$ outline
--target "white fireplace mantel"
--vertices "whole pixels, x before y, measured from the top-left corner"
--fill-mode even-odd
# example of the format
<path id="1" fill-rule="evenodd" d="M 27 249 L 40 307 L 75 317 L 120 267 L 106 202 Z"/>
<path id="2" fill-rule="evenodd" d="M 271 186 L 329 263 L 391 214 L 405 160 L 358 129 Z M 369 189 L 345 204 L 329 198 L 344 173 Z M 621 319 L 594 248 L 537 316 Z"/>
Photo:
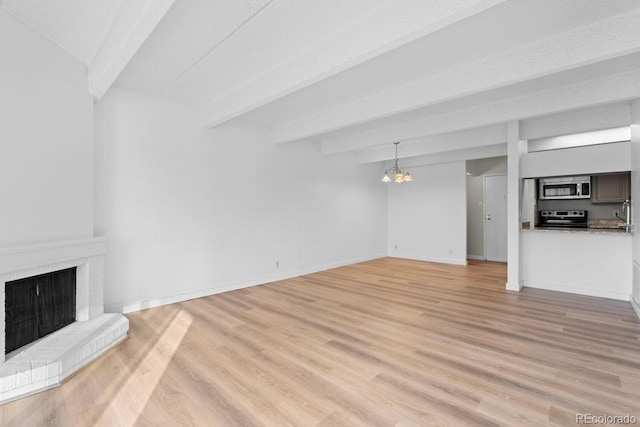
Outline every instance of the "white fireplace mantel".
<path id="1" fill-rule="evenodd" d="M 41 267 L 43 265 L 54 264 L 71 260 L 103 255 L 107 253 L 106 238 L 90 238 L 84 239 L 54 242 L 39 244 L 0 248 L 0 274 L 12 273 Z"/>
<path id="2" fill-rule="evenodd" d="M 122 314 L 104 314 L 104 258 L 107 251 L 107 242 L 103 237 L 82 239 L 13 247 L 0 247 L 0 327 L 5 331 L 5 287 L 7 282 L 69 268 L 76 267 L 76 322 L 11 353 L 5 360 L 5 334 L 0 332 L 0 403 L 2 403 L 58 385 L 65 378 L 125 338 L 128 330 L 128 320 Z"/>

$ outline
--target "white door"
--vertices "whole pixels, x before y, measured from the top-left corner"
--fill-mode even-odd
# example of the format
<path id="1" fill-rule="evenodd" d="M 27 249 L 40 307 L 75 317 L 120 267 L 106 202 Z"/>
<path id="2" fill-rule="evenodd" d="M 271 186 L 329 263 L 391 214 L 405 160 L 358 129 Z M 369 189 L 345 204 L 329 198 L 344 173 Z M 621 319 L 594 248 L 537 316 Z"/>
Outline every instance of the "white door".
<path id="1" fill-rule="evenodd" d="M 484 245 L 485 259 L 488 261 L 507 262 L 507 175 L 490 175 L 484 177 Z"/>

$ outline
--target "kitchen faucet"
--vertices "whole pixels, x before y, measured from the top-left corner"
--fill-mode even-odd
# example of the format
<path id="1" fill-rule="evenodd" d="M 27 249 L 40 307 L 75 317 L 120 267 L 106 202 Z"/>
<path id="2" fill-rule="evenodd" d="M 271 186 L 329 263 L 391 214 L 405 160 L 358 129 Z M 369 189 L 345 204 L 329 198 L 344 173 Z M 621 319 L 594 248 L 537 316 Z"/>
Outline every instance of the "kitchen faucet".
<path id="1" fill-rule="evenodd" d="M 627 233 L 628 232 L 630 231 L 631 222 L 630 207 L 630 200 L 625 200 L 622 205 L 622 209 L 624 217 L 626 217 L 624 219 L 619 217 L 616 212 L 616 218 L 626 222 L 623 224 L 618 224 L 620 228 L 621 227 L 625 227 Z"/>

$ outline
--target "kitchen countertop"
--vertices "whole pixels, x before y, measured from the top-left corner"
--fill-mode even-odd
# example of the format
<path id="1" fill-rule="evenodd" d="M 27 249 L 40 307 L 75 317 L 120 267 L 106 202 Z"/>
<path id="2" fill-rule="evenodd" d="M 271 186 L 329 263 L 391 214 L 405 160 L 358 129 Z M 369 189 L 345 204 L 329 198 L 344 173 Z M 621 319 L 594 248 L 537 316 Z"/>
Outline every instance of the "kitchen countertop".
<path id="1" fill-rule="evenodd" d="M 554 227 L 536 227 L 532 229 L 530 227 L 530 222 L 526 221 L 521 224 L 521 229 L 527 231 L 559 232 L 574 233 L 591 233 L 604 234 L 627 235 L 632 235 L 633 231 L 627 232 L 625 227 L 619 227 L 619 224 L 624 224 L 624 221 L 617 219 L 591 219 L 588 224 L 589 228 L 576 228 Z"/>
<path id="2" fill-rule="evenodd" d="M 522 231 L 534 232 L 577 233 L 597 234 L 625 236 L 626 235 L 633 235 L 633 231 L 627 232 L 624 228 L 616 229 L 612 228 L 608 229 L 604 228 L 598 228 L 576 229 L 556 227 L 536 227 L 532 229 L 530 228 L 521 228 Z"/>

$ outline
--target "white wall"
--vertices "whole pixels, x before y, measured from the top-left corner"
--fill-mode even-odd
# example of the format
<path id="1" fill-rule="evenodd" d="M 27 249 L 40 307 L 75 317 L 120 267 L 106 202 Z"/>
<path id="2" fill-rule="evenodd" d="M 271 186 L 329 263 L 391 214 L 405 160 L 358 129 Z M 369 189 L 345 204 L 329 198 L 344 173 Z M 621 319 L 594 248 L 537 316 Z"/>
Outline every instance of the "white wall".
<path id="1" fill-rule="evenodd" d="M 466 176 L 467 200 L 467 256 L 471 259 L 479 259 L 484 260 L 484 210 L 483 206 L 484 200 L 484 176 L 507 173 L 507 160 L 506 156 L 492 158 L 471 160 L 466 163 L 467 172 L 471 174 Z"/>
<path id="2" fill-rule="evenodd" d="M 411 259 L 466 265 L 466 166 L 464 161 L 410 168 L 414 180 L 410 183 L 397 184 L 392 182 L 387 184 L 388 190 L 388 252 L 390 256 Z"/>
<path id="3" fill-rule="evenodd" d="M 65 52 L 25 26 L 0 8 L 0 115 L 2 122 L 0 130 L 0 198 L 2 205 L 0 212 L 0 247 L 78 238 L 91 237 L 93 232 L 92 191 L 92 141 L 93 101 L 88 92 L 86 67 Z"/>
<path id="4" fill-rule="evenodd" d="M 200 129 L 193 110 L 114 87 L 97 106 L 95 115 L 96 235 L 107 236 L 109 243 L 105 276 L 105 303 L 107 310 L 132 310 L 190 298 L 379 257 L 386 256 L 386 189 L 379 181 L 380 165 L 358 165 L 348 156 L 323 157 L 314 145 L 278 145 L 270 143 L 272 135 L 264 129 L 238 124 L 215 130 Z"/>

